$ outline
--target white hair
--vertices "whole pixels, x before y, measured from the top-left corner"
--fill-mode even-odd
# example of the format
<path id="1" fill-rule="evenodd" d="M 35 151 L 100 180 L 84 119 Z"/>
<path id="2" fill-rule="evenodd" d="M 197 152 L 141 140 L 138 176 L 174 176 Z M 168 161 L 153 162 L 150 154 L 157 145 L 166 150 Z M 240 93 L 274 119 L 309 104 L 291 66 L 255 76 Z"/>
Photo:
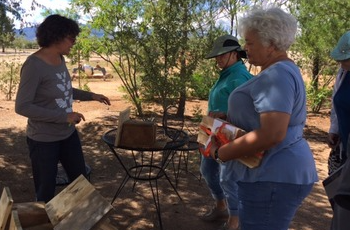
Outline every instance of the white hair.
<path id="1" fill-rule="evenodd" d="M 295 36 L 297 29 L 297 21 L 294 16 L 284 11 L 280 8 L 274 7 L 264 9 L 260 8 L 256 8 L 250 11 L 239 20 L 238 27 L 239 34 L 244 37 L 243 35 L 248 31 L 252 31 L 257 32 L 261 41 L 264 46 L 267 46 L 271 44 L 275 45 L 278 50 L 286 51 L 291 45 L 295 40 Z"/>

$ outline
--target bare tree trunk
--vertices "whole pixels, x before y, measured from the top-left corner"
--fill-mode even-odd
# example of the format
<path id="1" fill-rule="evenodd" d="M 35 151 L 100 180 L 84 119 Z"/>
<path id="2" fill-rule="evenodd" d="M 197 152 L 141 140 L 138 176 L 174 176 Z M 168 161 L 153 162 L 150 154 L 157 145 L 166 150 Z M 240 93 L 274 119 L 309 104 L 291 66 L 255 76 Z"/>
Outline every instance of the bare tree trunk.
<path id="1" fill-rule="evenodd" d="M 317 91 L 319 87 L 319 79 L 320 65 L 320 61 L 318 56 L 316 56 L 313 60 L 312 77 L 312 81 L 311 83 L 314 90 Z"/>

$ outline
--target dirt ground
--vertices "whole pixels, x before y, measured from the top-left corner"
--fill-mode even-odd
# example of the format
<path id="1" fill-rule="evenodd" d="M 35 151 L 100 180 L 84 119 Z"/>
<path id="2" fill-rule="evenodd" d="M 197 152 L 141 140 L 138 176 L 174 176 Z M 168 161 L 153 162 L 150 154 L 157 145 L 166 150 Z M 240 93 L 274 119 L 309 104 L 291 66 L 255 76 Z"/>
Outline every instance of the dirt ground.
<path id="1" fill-rule="evenodd" d="M 122 168 L 101 138 L 105 132 L 117 126 L 118 112 L 132 105 L 122 98 L 123 94 L 118 91 L 119 82 L 113 78 L 106 81 L 98 80 L 91 80 L 89 86 L 93 92 L 102 93 L 111 98 L 112 106 L 107 106 L 97 102 L 75 102 L 74 110 L 84 114 L 86 121 L 76 126 L 80 133 L 87 164 L 92 167 L 91 182 L 96 188 L 107 200 L 111 200 L 124 175 Z M 25 133 L 26 119 L 14 113 L 14 101 L 6 101 L 0 97 L 0 184 L 1 192 L 4 186 L 9 186 L 15 202 L 34 201 L 34 191 L 28 152 L 25 140 Z M 161 209 L 164 230 L 176 230 L 180 229 L 193 230 L 215 230 L 223 223 L 204 223 L 198 218 L 214 203 L 203 180 L 199 181 L 195 176 L 199 177 L 198 164 L 198 153 L 191 152 L 189 162 L 189 169 L 193 174 L 182 171 L 179 178 L 178 191 L 183 199 L 182 203 L 178 198 L 166 180 L 159 180 Z M 329 230 L 332 212 L 321 182 L 327 175 L 327 158 L 330 150 L 325 143 L 329 122 L 329 112 L 325 111 L 320 114 L 313 114 L 309 113 L 305 133 L 307 139 L 314 153 L 320 180 L 314 187 L 312 192 L 299 209 L 291 225 L 290 230 Z M 148 183 L 138 183 L 134 192 L 132 190 L 132 182 L 129 182 L 113 204 L 114 208 L 110 215 L 111 222 L 119 229 L 157 229 L 158 223 Z M 185 129 L 191 129 L 190 135 L 195 133 L 196 124 L 191 123 L 189 117 L 193 115 L 194 108 L 199 107 L 206 112 L 206 101 L 189 101 L 186 105 L 186 114 L 188 118 L 185 124 Z M 147 110 L 160 111 L 160 108 L 149 106 Z M 173 174 L 170 167 L 168 173 L 173 181 Z M 58 191 L 63 188 L 59 186 Z M 78 82 L 74 82 L 75 87 Z"/>

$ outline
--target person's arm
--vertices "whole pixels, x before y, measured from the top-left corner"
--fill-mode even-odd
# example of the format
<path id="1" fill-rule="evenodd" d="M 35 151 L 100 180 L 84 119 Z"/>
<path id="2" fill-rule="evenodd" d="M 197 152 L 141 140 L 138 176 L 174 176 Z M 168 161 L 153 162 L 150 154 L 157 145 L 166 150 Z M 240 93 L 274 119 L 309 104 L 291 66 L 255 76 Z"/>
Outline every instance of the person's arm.
<path id="1" fill-rule="evenodd" d="M 92 98 L 94 100 L 98 101 L 107 105 L 111 105 L 110 102 L 109 98 L 101 94 L 97 94 L 93 93 Z"/>
<path id="2" fill-rule="evenodd" d="M 333 99 L 335 94 L 339 88 L 340 86 L 341 79 L 344 75 L 346 72 L 345 70 L 339 69 L 333 89 L 332 98 L 332 104 L 330 118 L 330 127 L 329 132 L 327 138 L 327 143 L 330 148 L 336 148 L 339 143 L 339 136 L 338 132 L 339 132 L 337 116 L 335 110 L 333 103 Z"/>
<path id="3" fill-rule="evenodd" d="M 90 92 L 74 88 L 73 89 L 73 98 L 75 99 L 79 99 L 83 101 L 88 101 L 95 100 L 105 104 L 110 105 L 110 100 L 106 96 L 99 94 L 97 94 Z M 84 118 L 83 114 L 77 112 L 67 113 L 67 122 L 70 124 L 76 124 L 80 123 L 81 120 L 85 121 L 85 116 Z"/>
<path id="4" fill-rule="evenodd" d="M 75 88 L 73 88 L 73 98 L 74 100 L 89 101 L 94 100 L 98 101 L 107 105 L 110 105 L 110 101 L 109 98 L 101 94 L 95 94 L 95 93 L 82 90 Z"/>
<path id="5" fill-rule="evenodd" d="M 279 112 L 267 112 L 260 114 L 260 119 L 261 127 L 246 134 L 238 138 L 233 141 L 221 146 L 218 150 L 219 157 L 222 161 L 226 161 L 236 159 L 240 157 L 245 156 L 253 155 L 271 148 L 281 142 L 285 138 L 290 118 L 290 114 Z M 214 154 L 219 145 L 214 142 L 211 147 L 210 153 L 213 158 Z"/>

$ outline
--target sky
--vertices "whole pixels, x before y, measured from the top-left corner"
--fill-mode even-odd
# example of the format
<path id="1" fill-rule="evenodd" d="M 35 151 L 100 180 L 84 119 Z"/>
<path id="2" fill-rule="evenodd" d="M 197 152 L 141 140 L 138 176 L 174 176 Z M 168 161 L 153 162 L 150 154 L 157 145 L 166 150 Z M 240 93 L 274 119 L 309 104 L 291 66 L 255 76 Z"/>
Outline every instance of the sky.
<path id="1" fill-rule="evenodd" d="M 56 9 L 65 9 L 69 7 L 69 0 L 36 0 L 36 2 L 45 6 L 46 8 L 55 10 Z M 38 24 L 42 22 L 44 18 L 41 15 L 41 14 L 43 10 L 44 9 L 38 8 L 34 11 L 31 11 L 33 16 L 24 18 L 25 21 Z M 31 2 L 33 1 L 29 0 L 25 0 L 27 1 L 22 1 L 21 6 L 29 12 L 30 10 Z M 15 28 L 20 28 L 20 22 L 15 20 Z"/>

